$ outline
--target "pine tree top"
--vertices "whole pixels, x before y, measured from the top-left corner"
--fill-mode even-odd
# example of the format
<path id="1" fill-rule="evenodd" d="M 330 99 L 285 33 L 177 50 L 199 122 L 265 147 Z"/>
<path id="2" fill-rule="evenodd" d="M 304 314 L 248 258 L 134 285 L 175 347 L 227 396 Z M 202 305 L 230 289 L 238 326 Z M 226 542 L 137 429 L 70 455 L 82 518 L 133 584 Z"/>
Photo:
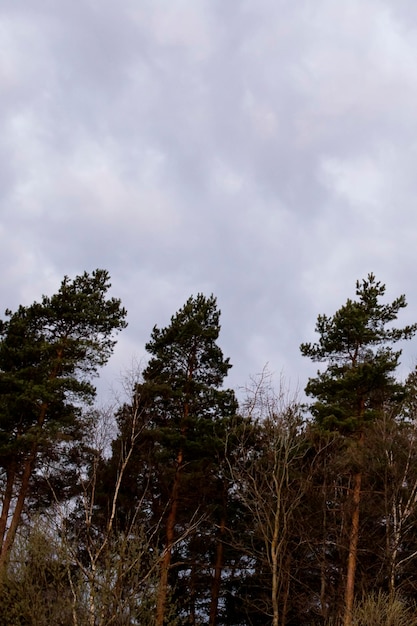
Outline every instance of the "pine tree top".
<path id="1" fill-rule="evenodd" d="M 301 353 L 316 362 L 328 363 L 325 372 L 318 372 L 316 378 L 309 379 L 306 389 L 306 394 L 316 398 L 316 402 L 312 406 L 312 412 L 318 422 L 327 427 L 339 429 L 356 430 L 360 423 L 373 418 L 386 402 L 399 398 L 403 390 L 403 385 L 396 381 L 394 374 L 399 362 L 401 350 L 394 350 L 393 345 L 401 340 L 407 340 L 413 337 L 417 330 L 417 324 L 409 325 L 402 328 L 393 327 L 391 323 L 396 320 L 401 309 L 406 308 L 406 300 L 403 294 L 390 303 L 380 302 L 385 294 L 385 285 L 376 280 L 372 272 L 367 278 L 356 282 L 356 300 L 349 299 L 333 316 L 319 315 L 317 319 L 316 332 L 320 335 L 317 343 L 303 343 L 300 347 Z"/>

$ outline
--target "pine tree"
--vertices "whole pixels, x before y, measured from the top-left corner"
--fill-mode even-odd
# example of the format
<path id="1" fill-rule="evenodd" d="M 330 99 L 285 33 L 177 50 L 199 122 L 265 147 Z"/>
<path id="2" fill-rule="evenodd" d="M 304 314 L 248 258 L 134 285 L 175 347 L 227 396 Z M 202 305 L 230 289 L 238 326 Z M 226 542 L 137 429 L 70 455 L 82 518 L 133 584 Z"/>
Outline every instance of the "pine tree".
<path id="1" fill-rule="evenodd" d="M 363 445 L 366 425 L 377 418 L 384 407 L 393 402 L 398 402 L 404 393 L 404 388 L 394 377 L 402 350 L 393 350 L 393 344 L 411 338 L 417 330 L 416 324 L 397 329 L 392 326 L 399 313 L 406 305 L 405 295 L 401 295 L 390 304 L 384 304 L 380 301 L 385 293 L 385 286 L 376 280 L 372 273 L 367 278 L 356 284 L 357 301 L 348 300 L 333 316 L 318 315 L 316 330 L 320 337 L 317 344 L 305 343 L 300 346 L 301 353 L 314 361 L 327 363 L 326 369 L 308 382 L 305 393 L 317 399 L 310 409 L 317 423 L 323 430 L 334 431 L 350 437 L 357 443 L 358 450 L 352 463 L 352 476 L 351 503 L 352 509 L 345 596 L 344 626 L 351 626 L 359 531 L 359 519 L 362 473 L 360 449 Z"/>
<path id="2" fill-rule="evenodd" d="M 137 458 L 133 460 L 124 488 L 130 490 L 132 506 L 147 491 L 149 523 L 162 524 L 159 548 L 162 554 L 158 595 L 156 625 L 160 626 L 164 624 L 168 599 L 173 586 L 170 581 L 179 571 L 172 566 L 174 552 L 178 562 L 182 563 L 182 576 L 176 580 L 179 593 L 184 580 L 188 581 L 188 592 L 177 599 L 178 609 L 187 612 L 192 622 L 200 595 L 201 579 L 206 577 L 211 565 L 200 561 L 208 557 L 209 547 L 216 535 L 212 516 L 222 508 L 223 493 L 218 491 L 214 500 L 215 485 L 221 482 L 219 463 L 225 447 L 225 429 L 238 408 L 233 390 L 221 388 L 231 365 L 217 344 L 220 328 L 220 316 L 215 297 L 200 294 L 189 298 L 185 305 L 172 317 L 170 325 L 161 329 L 155 326 L 146 347 L 151 357 L 143 375 L 143 381 L 135 387 L 133 401 L 140 416 L 142 432 L 137 445 Z M 123 422 L 129 411 L 122 411 L 118 417 L 121 436 L 128 425 Z M 218 553 L 212 569 L 218 571 L 221 566 Z M 129 503 L 125 501 L 123 514 L 129 519 Z M 206 539 L 203 551 L 201 539 L 204 534 Z M 199 521 L 199 534 L 193 531 Z M 115 454 L 120 446 L 115 442 Z M 137 493 L 135 497 L 135 476 Z"/>
<path id="3" fill-rule="evenodd" d="M 114 332 L 124 328 L 126 312 L 118 299 L 105 297 L 110 286 L 108 271 L 98 269 L 90 275 L 86 273 L 71 280 L 65 277 L 58 292 L 51 297 L 43 296 L 42 300 L 26 307 L 20 306 L 16 312 L 6 311 L 7 320 L 0 323 L 0 463 L 3 492 L 0 520 L 0 567 L 5 565 L 31 489 L 34 500 L 38 495 L 33 489 L 42 461 L 56 461 L 65 450 L 67 442 L 80 440 L 83 429 L 81 404 L 92 400 L 96 392 L 90 379 L 110 356 L 115 343 L 113 338 Z M 64 470 L 62 461 L 58 473 Z"/>

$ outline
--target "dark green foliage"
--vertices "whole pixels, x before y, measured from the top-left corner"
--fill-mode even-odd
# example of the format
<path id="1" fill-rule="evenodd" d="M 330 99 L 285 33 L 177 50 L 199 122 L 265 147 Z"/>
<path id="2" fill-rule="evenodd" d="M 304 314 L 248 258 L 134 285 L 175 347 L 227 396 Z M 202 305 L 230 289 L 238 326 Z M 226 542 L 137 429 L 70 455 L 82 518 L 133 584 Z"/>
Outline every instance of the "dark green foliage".
<path id="1" fill-rule="evenodd" d="M 65 277 L 57 294 L 51 297 L 43 296 L 42 301 L 26 307 L 20 306 L 16 312 L 6 311 L 8 319 L 0 324 L 0 462 L 7 459 L 8 453 L 23 452 L 35 441 L 47 443 L 52 438 L 71 436 L 74 425 L 74 413 L 78 412 L 76 402 L 91 401 L 96 393 L 90 381 L 91 375 L 96 375 L 98 367 L 104 365 L 110 356 L 114 345 L 113 332 L 125 327 L 125 312 L 116 298 L 106 299 L 106 293 L 110 287 L 108 272 L 104 270 L 96 270 L 90 275 L 86 273 L 71 280 Z M 40 411 L 47 406 L 47 411 L 43 423 L 39 424 Z"/>
<path id="2" fill-rule="evenodd" d="M 397 317 L 400 310 L 406 306 L 405 296 L 401 296 L 388 305 L 380 302 L 385 293 L 385 286 L 376 281 L 373 274 L 369 274 L 366 280 L 358 281 L 356 287 L 357 301 L 348 300 L 333 316 L 319 315 L 316 326 L 316 331 L 320 336 L 318 343 L 301 344 L 301 353 L 315 361 L 327 363 L 325 372 L 319 371 L 317 377 L 310 379 L 306 387 L 306 393 L 316 399 L 310 410 L 322 428 L 332 430 L 336 429 L 346 433 L 358 431 L 367 422 L 373 419 L 384 406 L 391 402 L 398 402 L 402 398 L 404 391 L 403 386 L 398 383 L 393 375 L 398 365 L 401 350 L 394 351 L 392 345 L 399 341 L 409 339 L 414 335 L 417 329 L 417 324 L 407 326 L 401 329 L 393 328 L 391 324 Z"/>
<path id="3" fill-rule="evenodd" d="M 145 349 L 152 355 L 149 363 L 143 374 L 143 384 L 137 390 L 146 397 L 150 395 L 152 402 L 152 424 L 162 439 L 161 444 L 174 449 L 185 445 L 190 456 L 195 456 L 202 448 L 206 448 L 209 454 L 212 443 L 213 422 L 233 414 L 237 407 L 233 391 L 220 389 L 230 367 L 229 359 L 224 359 L 221 349 L 216 343 L 220 331 L 219 314 L 214 296 L 207 298 L 199 293 L 195 298 L 190 298 L 181 310 L 171 318 L 171 324 L 165 329 L 154 328 Z"/>
<path id="4" fill-rule="evenodd" d="M 300 352 L 325 366 L 307 385 L 314 420 L 304 420 L 297 402 L 270 386 L 268 376 L 262 377 L 238 415 L 234 391 L 222 387 L 231 365 L 218 346 L 220 312 L 214 297 L 192 296 L 164 328 L 154 327 L 147 347 L 150 359 L 138 382 L 131 385 L 132 399 L 113 413 L 84 408 L 95 397 L 91 378 L 112 353 L 114 332 L 125 326 L 125 312 L 119 301 L 108 297 L 108 272 L 98 271 L 71 279 L 65 278 L 58 293 L 8 315 L 0 325 L 0 493 L 3 505 L 0 524 L 5 546 L 18 502 L 24 502 L 21 524 L 0 577 L 0 622 L 8 626 L 38 624 L 155 625 L 162 606 L 162 625 L 244 626 L 277 623 L 281 626 L 339 624 L 346 603 L 347 557 L 351 550 L 355 484 L 360 495 L 354 587 L 353 624 L 412 624 L 415 611 L 417 546 L 417 375 L 415 370 L 402 385 L 395 377 L 401 352 L 397 343 L 415 335 L 417 324 L 395 329 L 395 320 L 406 304 L 404 295 L 385 305 L 385 289 L 372 274 L 356 285 L 356 300 L 349 300 L 334 315 L 317 317 L 318 343 L 302 344 Z M 119 429 L 108 458 L 110 439 L 105 440 L 105 428 L 114 429 L 114 417 Z M 71 505 L 59 510 L 57 500 Z"/>
<path id="5" fill-rule="evenodd" d="M 143 383 L 135 390 L 150 406 L 148 427 L 156 444 L 155 452 L 160 460 L 166 462 L 175 461 L 179 449 L 183 451 L 185 463 L 192 462 L 194 470 L 204 473 L 207 460 L 216 462 L 218 454 L 224 445 L 223 437 L 226 420 L 235 414 L 237 405 L 233 390 L 222 390 L 221 386 L 231 366 L 216 343 L 220 330 L 219 313 L 214 295 L 207 298 L 199 294 L 194 298 L 190 298 L 184 306 L 171 320 L 171 324 L 165 329 L 154 328 L 146 348 L 152 356 L 143 374 Z"/>
<path id="6" fill-rule="evenodd" d="M 81 408 L 84 402 L 91 402 L 96 392 L 90 380 L 110 356 L 115 343 L 113 334 L 126 326 L 126 311 L 121 307 L 120 300 L 106 297 L 110 286 L 108 271 L 98 269 L 90 275 L 86 273 L 71 280 L 65 277 L 58 292 L 51 297 L 43 296 L 42 300 L 26 307 L 20 306 L 16 312 L 6 311 L 7 319 L 0 323 L 0 466 L 4 489 L 0 522 L 0 541 L 3 559 L 10 550 L 26 499 L 30 496 L 32 505 L 46 503 L 53 487 L 54 497 L 72 496 L 73 471 L 80 460 L 81 447 L 77 450 L 73 444 L 83 439 L 86 430 Z M 12 511 L 12 520 L 3 543 L 9 516 Z"/>
<path id="7" fill-rule="evenodd" d="M 184 493 L 194 510 L 193 494 L 186 483 L 190 477 L 199 475 L 203 480 L 209 469 L 215 466 L 224 448 L 224 434 L 228 419 L 235 414 L 237 403 L 233 391 L 220 389 L 222 382 L 231 366 L 216 343 L 220 331 L 219 314 L 214 296 L 207 298 L 200 294 L 189 299 L 182 309 L 171 319 L 171 324 L 165 329 L 153 328 L 150 342 L 146 346 L 151 358 L 139 384 L 134 388 L 134 414 L 140 416 L 139 423 L 142 430 L 137 446 L 140 462 L 146 464 L 150 462 L 159 470 L 153 480 L 157 479 L 160 491 L 168 497 L 173 473 L 177 470 L 176 461 L 180 450 L 186 470 L 184 477 Z M 129 430 L 133 407 L 127 407 L 117 415 L 121 436 Z M 198 493 L 204 497 L 204 479 Z M 118 445 L 116 440 L 115 451 Z"/>
<path id="8" fill-rule="evenodd" d="M 159 551 L 169 550 L 173 561 L 182 565 L 169 567 L 169 581 L 179 613 L 190 616 L 196 609 L 197 589 L 206 589 L 209 604 L 212 573 L 210 569 L 215 558 L 217 538 L 216 524 L 224 507 L 224 491 L 222 469 L 225 447 L 225 436 L 237 408 L 234 391 L 221 388 L 230 366 L 217 343 L 220 327 L 216 298 L 199 295 L 190 298 L 171 320 L 170 325 L 162 329 L 155 327 L 146 348 L 151 356 L 140 383 L 135 386 L 132 405 L 123 409 L 117 417 L 121 435 L 113 446 L 114 454 L 110 463 L 118 463 L 126 435 L 131 430 L 132 416 L 136 416 L 140 434 L 135 444 L 135 453 L 122 486 L 118 513 L 120 524 L 131 519 L 139 502 L 145 511 L 150 532 L 158 528 L 155 538 Z M 185 583 L 191 590 L 187 599 L 181 590 Z"/>
<path id="9" fill-rule="evenodd" d="M 341 434 L 343 444 L 341 458 L 346 458 L 344 477 L 340 485 L 347 498 L 337 495 L 332 506 L 340 512 L 339 529 L 349 529 L 347 533 L 340 533 L 339 545 L 344 546 L 346 556 L 345 599 L 343 624 L 351 626 L 355 594 L 359 587 L 358 578 L 363 588 L 373 567 L 372 559 L 368 559 L 363 538 L 365 533 L 363 523 L 368 515 L 366 495 L 371 492 L 365 462 L 365 446 L 370 428 L 388 412 L 395 411 L 406 395 L 406 387 L 397 381 L 394 374 L 399 362 L 401 350 L 394 351 L 393 345 L 402 340 L 410 339 L 417 331 L 416 324 L 397 329 L 392 324 L 406 304 L 403 294 L 389 305 L 381 302 L 386 287 L 376 280 L 373 274 L 356 284 L 357 301 L 348 300 L 332 317 L 320 314 L 315 330 L 321 335 L 317 344 L 301 344 L 301 353 L 315 361 L 326 363 L 326 369 L 308 381 L 305 393 L 317 399 L 310 409 L 321 437 L 330 431 Z M 323 573 L 328 566 L 330 554 L 328 548 L 328 511 L 323 509 L 323 521 L 326 529 L 321 546 L 322 551 L 322 587 L 328 583 Z M 366 534 L 369 542 L 379 542 L 378 523 L 368 517 L 368 525 L 375 532 Z M 323 492 L 327 490 L 328 474 L 324 478 Z M 325 615 L 329 607 L 321 600 L 321 605 Z M 326 495 L 325 509 L 332 500 Z M 339 574 L 344 570 L 340 565 L 337 570 Z"/>

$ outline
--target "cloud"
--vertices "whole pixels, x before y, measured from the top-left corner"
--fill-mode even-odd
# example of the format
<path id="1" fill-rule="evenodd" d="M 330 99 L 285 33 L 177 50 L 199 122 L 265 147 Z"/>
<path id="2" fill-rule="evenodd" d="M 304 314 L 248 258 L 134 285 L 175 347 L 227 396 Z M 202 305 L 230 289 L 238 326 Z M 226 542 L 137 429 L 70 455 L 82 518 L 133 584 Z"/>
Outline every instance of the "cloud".
<path id="1" fill-rule="evenodd" d="M 223 328 L 220 342 L 235 365 L 230 380 L 237 387 L 266 364 L 303 385 L 311 366 L 299 356 L 298 344 L 313 338 L 316 315 L 323 312 L 331 313 L 353 294 L 355 281 L 371 270 L 396 293 L 409 293 L 409 316 L 417 304 L 414 294 L 415 234 L 416 79 L 415 72 L 417 10 L 413 2 L 371 0 L 336 3 L 329 0 L 286 2 L 243 0 L 234 3 L 183 0 L 78 2 L 37 0 L 5 1 L 0 10 L 1 61 L 0 144 L 0 234 L 5 306 L 16 306 L 56 290 L 63 275 L 104 267 L 111 271 L 114 293 L 121 296 L 129 311 L 129 326 L 119 344 L 108 378 L 134 355 L 141 357 L 153 324 L 164 325 L 192 292 L 216 293 L 222 312 Z"/>

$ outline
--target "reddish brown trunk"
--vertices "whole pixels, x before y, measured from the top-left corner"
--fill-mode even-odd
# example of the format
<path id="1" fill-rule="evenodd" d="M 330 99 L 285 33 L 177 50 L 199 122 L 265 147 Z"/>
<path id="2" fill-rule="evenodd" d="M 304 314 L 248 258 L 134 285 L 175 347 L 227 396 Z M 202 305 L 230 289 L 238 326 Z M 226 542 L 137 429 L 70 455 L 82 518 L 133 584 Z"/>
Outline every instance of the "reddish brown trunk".
<path id="1" fill-rule="evenodd" d="M 16 473 L 17 469 L 15 461 L 13 466 L 7 477 L 7 481 L 6 488 L 3 500 L 2 511 L 0 519 L 0 572 L 3 571 L 7 563 L 9 553 L 13 544 L 21 517 L 29 485 L 30 479 L 37 455 L 38 449 L 38 441 L 34 441 L 31 451 L 24 463 L 24 468 L 20 486 L 10 526 L 6 535 L 7 522 L 11 504 L 13 497 L 13 491 L 16 481 Z M 57 360 L 49 376 L 49 381 L 56 379 L 59 373 L 64 352 L 62 347 L 57 350 Z M 48 408 L 48 403 L 44 402 L 41 406 L 37 422 L 37 426 L 40 434 L 45 421 Z"/>
<path id="2" fill-rule="evenodd" d="M 13 474 L 8 482 L 6 495 L 3 502 L 2 517 L 0 530 L 2 530 L 4 525 L 0 554 L 0 572 L 3 572 L 7 564 L 9 556 L 16 534 L 20 521 L 29 486 L 30 480 L 37 455 L 38 449 L 38 442 L 34 441 L 29 455 L 25 461 L 20 486 L 10 526 L 6 534 L 6 528 L 8 515 L 13 494 L 13 490 L 16 480 L 16 471 L 14 470 Z M 41 430 L 45 420 L 48 406 L 45 402 L 40 409 L 37 426 Z M 9 498 L 7 503 L 6 496 Z"/>
<path id="3" fill-rule="evenodd" d="M 171 495 L 171 505 L 168 516 L 166 526 L 166 546 L 160 569 L 160 578 L 157 599 L 156 626 L 163 626 L 165 620 L 166 606 L 168 591 L 168 578 L 175 536 L 175 528 L 177 517 L 179 493 L 183 463 L 183 449 L 178 452 L 176 463 L 176 470 Z M 195 363 L 195 348 L 194 346 L 188 366 L 187 379 L 185 390 L 185 401 L 183 407 L 182 424 L 181 431 L 182 435 L 186 436 L 186 425 L 189 414 L 189 384 L 193 378 L 193 374 Z"/>
<path id="4" fill-rule="evenodd" d="M 8 561 L 9 554 L 15 538 L 18 526 L 20 522 L 24 504 L 29 486 L 30 479 L 37 453 L 38 445 L 34 443 L 30 456 L 26 459 L 20 487 L 10 526 L 2 543 L 0 555 L 0 571 L 1 573 L 6 566 Z"/>
<path id="5" fill-rule="evenodd" d="M 354 599 L 355 576 L 357 560 L 357 550 L 359 534 L 359 521 L 360 505 L 361 487 L 362 473 L 358 472 L 354 475 L 353 482 L 353 494 L 352 498 L 353 504 L 349 550 L 346 585 L 345 592 L 345 601 L 344 626 L 351 626 L 352 622 L 352 614 Z"/>
<path id="6" fill-rule="evenodd" d="M 180 475 L 182 467 L 183 457 L 182 451 L 180 451 L 177 458 L 177 470 L 175 474 L 171 497 L 171 505 L 166 525 L 166 546 L 160 569 L 160 577 L 157 600 L 157 605 L 156 626 L 163 626 L 165 618 L 166 604 L 168 589 L 168 575 L 171 563 L 172 549 L 175 537 L 175 526 L 177 518 L 178 500 L 180 481 Z"/>

